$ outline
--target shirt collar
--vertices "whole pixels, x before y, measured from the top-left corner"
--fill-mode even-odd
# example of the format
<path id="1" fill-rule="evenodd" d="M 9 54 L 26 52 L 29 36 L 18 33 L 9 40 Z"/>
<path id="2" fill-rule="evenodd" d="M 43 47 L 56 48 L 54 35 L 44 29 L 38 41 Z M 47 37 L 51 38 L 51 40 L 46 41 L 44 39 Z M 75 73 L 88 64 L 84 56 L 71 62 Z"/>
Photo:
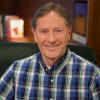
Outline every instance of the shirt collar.
<path id="1" fill-rule="evenodd" d="M 60 67 L 64 62 L 65 60 L 69 58 L 70 52 L 70 50 L 68 48 L 65 53 L 56 63 L 52 65 L 50 69 L 48 69 L 48 68 L 44 62 L 42 57 L 41 54 L 40 52 L 40 54 L 39 61 L 43 68 L 46 72 L 51 72 L 56 70 L 60 68 Z"/>

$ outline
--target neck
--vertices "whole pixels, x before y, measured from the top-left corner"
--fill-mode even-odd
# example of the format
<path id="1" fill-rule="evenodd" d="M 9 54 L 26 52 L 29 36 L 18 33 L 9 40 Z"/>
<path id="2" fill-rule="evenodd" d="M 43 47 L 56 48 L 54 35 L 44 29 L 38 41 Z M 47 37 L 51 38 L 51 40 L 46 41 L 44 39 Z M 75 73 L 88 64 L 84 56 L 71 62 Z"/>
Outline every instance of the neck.
<path id="1" fill-rule="evenodd" d="M 46 65 L 47 66 L 52 67 L 52 65 L 53 65 L 60 60 L 60 58 L 64 55 L 66 51 L 64 52 L 63 53 L 61 56 L 53 58 L 49 58 L 49 57 L 42 56 L 43 60 Z"/>
<path id="2" fill-rule="evenodd" d="M 52 58 L 54 59 L 48 58 L 44 58 L 43 56 L 43 61 L 45 62 L 46 66 L 50 66 L 50 67 L 59 59 Z"/>

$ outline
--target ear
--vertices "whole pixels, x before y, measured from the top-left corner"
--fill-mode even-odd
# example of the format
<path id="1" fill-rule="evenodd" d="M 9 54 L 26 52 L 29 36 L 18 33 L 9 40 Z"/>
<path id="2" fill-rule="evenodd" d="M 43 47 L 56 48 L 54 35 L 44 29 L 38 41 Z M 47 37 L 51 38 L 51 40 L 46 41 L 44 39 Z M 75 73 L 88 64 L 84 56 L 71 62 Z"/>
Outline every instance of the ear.
<path id="1" fill-rule="evenodd" d="M 32 30 L 34 37 L 35 42 L 37 42 L 36 33 L 36 31 L 33 27 Z"/>
<path id="2" fill-rule="evenodd" d="M 69 27 L 69 32 L 68 37 L 68 41 L 70 41 L 72 33 L 72 27 Z"/>

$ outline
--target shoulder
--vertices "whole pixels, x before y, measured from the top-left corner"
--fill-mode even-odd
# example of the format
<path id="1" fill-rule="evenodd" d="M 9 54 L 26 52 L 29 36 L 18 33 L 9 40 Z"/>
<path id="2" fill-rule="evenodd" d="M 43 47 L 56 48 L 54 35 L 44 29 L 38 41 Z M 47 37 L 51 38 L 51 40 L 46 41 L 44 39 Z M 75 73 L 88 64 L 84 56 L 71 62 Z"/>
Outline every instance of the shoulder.
<path id="1" fill-rule="evenodd" d="M 72 66 L 77 69 L 79 69 L 87 74 L 99 74 L 100 76 L 100 68 L 96 65 L 91 62 L 90 62 L 82 57 L 73 52 L 69 51 L 70 55 L 69 63 L 71 67 Z"/>
<path id="2" fill-rule="evenodd" d="M 24 68 L 24 69 L 27 68 L 31 67 L 32 64 L 34 66 L 38 59 L 39 55 L 39 53 L 32 55 L 23 59 L 18 60 L 13 63 L 12 65 L 14 70 L 16 70 Z"/>
<path id="3" fill-rule="evenodd" d="M 17 73 L 17 76 L 19 72 L 20 73 L 22 71 L 26 71 L 32 67 L 34 67 L 37 61 L 39 53 L 32 55 L 23 59 L 18 60 L 13 62 L 6 71 L 3 75 L 2 77 L 9 77 L 7 76 L 11 77 L 9 76 L 15 76 L 13 75 Z"/>

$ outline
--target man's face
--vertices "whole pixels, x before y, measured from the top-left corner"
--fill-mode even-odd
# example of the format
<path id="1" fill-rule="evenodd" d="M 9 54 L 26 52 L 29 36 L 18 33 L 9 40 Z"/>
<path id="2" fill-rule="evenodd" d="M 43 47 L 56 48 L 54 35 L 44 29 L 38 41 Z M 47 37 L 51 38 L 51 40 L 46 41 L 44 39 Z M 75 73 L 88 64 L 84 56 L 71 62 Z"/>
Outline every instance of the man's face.
<path id="1" fill-rule="evenodd" d="M 35 29 L 33 33 L 34 33 L 34 36 L 36 41 L 38 45 L 43 58 L 48 59 L 58 59 L 64 54 L 66 50 L 66 46 L 68 42 L 70 39 L 70 34 L 71 30 L 70 27 L 66 26 L 64 21 L 65 21 L 63 17 L 62 17 L 58 14 L 57 13 L 52 11 L 52 12 L 49 13 L 42 17 L 38 18 L 37 23 L 36 29 Z"/>

